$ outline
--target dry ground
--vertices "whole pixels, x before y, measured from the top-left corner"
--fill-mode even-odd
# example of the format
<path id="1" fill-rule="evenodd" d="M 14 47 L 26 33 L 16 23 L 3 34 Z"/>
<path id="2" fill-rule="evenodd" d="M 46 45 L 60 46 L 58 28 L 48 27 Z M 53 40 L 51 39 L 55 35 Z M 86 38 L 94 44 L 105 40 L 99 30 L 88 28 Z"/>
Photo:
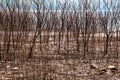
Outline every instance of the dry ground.
<path id="1" fill-rule="evenodd" d="M 25 47 L 21 50 L 26 53 L 19 53 L 15 52 L 15 55 L 19 55 L 10 61 L 1 60 L 0 63 L 0 80 L 120 80 L 120 55 L 116 56 L 117 54 L 113 51 L 114 52 L 110 51 L 109 52 L 105 57 L 101 57 L 103 54 L 102 43 L 97 47 L 94 48 L 94 50 L 92 50 L 87 53 L 86 54 L 86 58 L 84 59 L 82 59 L 83 54 L 82 53 L 82 47 L 80 47 L 80 52 L 77 52 L 76 49 L 74 39 L 70 44 L 69 49 L 68 48 L 69 47 L 63 47 L 67 45 L 67 43 L 63 41 L 61 41 L 61 49 L 59 54 L 57 50 L 58 48 L 58 44 L 54 44 L 53 46 L 53 42 L 49 42 L 49 44 L 45 44 L 45 43 L 40 45 L 36 43 L 34 47 L 32 59 L 27 59 L 26 57 L 28 53 L 29 50 L 28 49 L 29 45 L 24 44 L 23 47 Z M 96 64 L 100 69 L 106 68 L 110 65 L 114 65 L 117 67 L 117 71 L 115 73 L 111 74 L 108 74 L 106 71 L 104 74 L 100 74 L 102 73 L 98 71 L 90 68 L 90 64 L 92 64 L 92 63 Z M 38 49 L 40 46 L 44 47 L 41 51 Z M 118 51 L 118 55 L 120 52 L 120 51 Z M 112 46 L 109 50 L 111 50 Z M 120 44 L 119 47 L 120 49 Z M 51 41 L 53 41 L 52 39 Z M 65 50 L 67 49 L 69 50 Z"/>
<path id="2" fill-rule="evenodd" d="M 1 61 L 0 66 L 0 80 L 119 80 L 120 78 L 120 72 L 119 70 L 120 66 L 119 59 L 97 59 L 93 60 L 85 59 L 87 60 L 82 60 L 78 58 L 66 58 L 62 55 L 57 55 L 55 56 L 45 56 L 41 58 L 43 59 L 38 58 L 26 60 L 27 61 L 23 60 L 17 59 L 14 61 L 6 61 L 8 62 Z M 118 67 L 118 71 L 113 74 L 106 74 L 108 73 L 101 74 L 97 71 L 93 69 L 90 69 L 90 66 L 91 62 L 96 64 L 100 68 L 107 68 L 107 66 L 113 64 L 111 65 L 116 65 Z M 71 55 L 67 56 L 70 57 L 70 56 Z"/>

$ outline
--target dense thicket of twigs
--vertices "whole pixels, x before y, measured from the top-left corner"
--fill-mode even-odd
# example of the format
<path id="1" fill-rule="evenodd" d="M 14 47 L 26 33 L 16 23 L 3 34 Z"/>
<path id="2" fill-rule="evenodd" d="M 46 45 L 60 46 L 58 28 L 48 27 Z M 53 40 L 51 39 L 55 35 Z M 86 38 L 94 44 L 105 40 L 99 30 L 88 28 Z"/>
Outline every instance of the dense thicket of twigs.
<path id="1" fill-rule="evenodd" d="M 6 0 L 6 6 L 1 5 L 0 12 L 0 60 L 11 61 L 17 59 L 22 59 L 24 58 L 25 60 L 30 59 L 37 58 L 41 59 L 44 57 L 52 55 L 59 55 L 61 54 L 65 56 L 65 59 L 70 58 L 88 59 L 111 58 L 119 58 L 120 48 L 120 4 L 119 0 L 111 0 L 108 4 L 107 0 L 100 0 L 96 3 L 91 0 L 81 0 L 75 1 L 63 0 L 65 1 L 53 0 L 48 1 L 42 0 L 31 0 L 33 1 L 29 4 L 35 8 L 32 11 L 28 10 L 27 4 L 22 0 L 24 2 L 20 5 L 17 1 L 13 3 L 13 5 L 10 4 L 9 0 Z M 57 5 L 55 9 L 54 2 L 56 2 Z M 49 2 L 49 5 L 45 5 L 48 4 Z"/>
<path id="2" fill-rule="evenodd" d="M 70 49 L 69 49 L 71 45 L 75 45 L 71 48 L 75 49 L 72 51 L 76 51 L 83 55 L 83 58 L 86 58 L 86 55 L 90 53 L 94 54 L 101 49 L 102 49 L 104 56 L 109 53 L 109 49 L 113 51 L 114 53 L 118 53 L 120 36 L 119 35 L 119 29 L 120 23 L 119 21 L 120 17 L 119 12 L 120 14 L 119 7 L 119 2 L 110 1 L 112 2 L 108 4 L 105 0 L 97 2 L 94 5 L 93 2 L 89 0 L 74 1 L 65 0 L 64 2 L 56 1 L 51 1 L 49 2 L 49 6 L 50 7 L 46 6 L 47 2 L 43 0 L 44 1 L 39 1 L 33 0 L 31 4 L 32 5 L 34 5 L 34 9 L 37 9 L 31 11 L 27 9 L 27 4 L 23 3 L 21 10 L 19 7 L 21 6 L 17 2 L 15 3 L 11 6 L 9 1 L 5 0 L 7 1 L 6 6 L 7 7 L 1 7 L 0 15 L 1 21 L 0 19 L 1 41 L 1 54 L 5 55 L 7 59 L 8 58 L 14 56 L 11 54 L 15 53 L 20 54 L 26 53 L 28 54 L 28 58 L 31 58 L 34 53 L 35 49 L 37 49 L 39 54 L 44 48 L 45 50 L 50 43 L 54 46 L 55 45 L 57 46 L 55 50 L 57 50 L 58 55 L 59 54 L 61 50 L 67 51 L 68 54 Z M 57 2 L 57 4 L 56 8 L 54 8 L 53 2 Z M 22 50 L 27 47 L 26 51 Z M 100 4 L 104 2 L 104 5 Z M 102 9 L 99 7 L 103 7 Z M 39 45 L 39 47 L 35 46 Z M 63 48 L 64 46 L 64 49 L 60 49 Z"/>

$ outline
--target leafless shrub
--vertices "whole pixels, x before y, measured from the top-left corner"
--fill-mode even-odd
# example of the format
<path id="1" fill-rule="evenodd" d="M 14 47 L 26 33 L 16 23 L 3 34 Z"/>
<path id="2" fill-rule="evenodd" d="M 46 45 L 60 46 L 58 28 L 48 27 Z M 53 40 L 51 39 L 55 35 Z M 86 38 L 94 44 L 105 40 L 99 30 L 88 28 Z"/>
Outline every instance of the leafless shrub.
<path id="1" fill-rule="evenodd" d="M 21 0 L 22 4 L 19 4 L 19 0 L 16 0 L 10 3 L 10 0 L 6 0 L 6 6 L 0 8 L 0 56 L 0 60 L 10 60 L 10 61 L 19 59 L 27 61 L 36 60 L 38 60 L 40 64 L 39 66 L 42 70 L 38 74 L 38 76 L 40 76 L 45 79 L 47 77 L 52 79 L 53 76 L 58 78 L 58 76 L 53 75 L 53 73 L 57 75 L 64 75 L 70 79 L 76 79 L 76 77 L 80 77 L 79 71 L 83 68 L 87 67 L 88 71 L 89 72 L 91 71 L 88 68 L 90 65 L 91 61 L 96 61 L 100 59 L 98 58 L 105 58 L 106 59 L 102 61 L 107 61 L 105 62 L 109 63 L 111 58 L 114 59 L 113 56 L 117 57 L 118 60 L 119 58 L 119 54 L 120 50 L 119 46 L 120 42 L 120 30 L 119 3 L 115 2 L 111 0 L 111 2 L 106 2 L 108 1 L 104 0 L 102 2 L 103 6 L 102 7 L 100 3 L 101 1 L 99 0 L 98 4 L 94 4 L 94 1 L 90 0 L 74 0 L 76 1 L 70 0 L 61 0 L 63 1 L 57 0 L 49 0 L 51 1 L 43 0 L 31 0 L 31 3 L 28 3 L 33 7 L 32 11 L 27 8 L 29 8 L 27 4 L 26 4 L 24 0 Z M 30 67 L 36 66 L 36 63 L 32 63 Z M 87 75 L 91 74 L 83 71 L 83 74 Z M 50 71 L 46 68 L 51 68 L 53 72 Z M 63 72 L 59 69 L 64 68 Z M 102 63 L 101 59 L 97 61 Z M 70 61 L 74 60 L 72 65 Z M 36 77 L 34 73 L 29 75 L 34 75 Z M 72 73 L 70 75 L 70 69 Z M 50 62 L 52 64 L 47 64 Z M 67 71 L 64 73 L 65 69 Z M 86 62 L 86 64 L 82 63 Z M 64 67 L 64 65 L 66 66 L 68 67 Z M 35 70 L 37 70 L 36 67 Z M 56 4 L 57 6 L 54 5 Z M 106 10 L 101 10 L 104 9 Z M 59 71 L 56 70 L 58 69 Z"/>

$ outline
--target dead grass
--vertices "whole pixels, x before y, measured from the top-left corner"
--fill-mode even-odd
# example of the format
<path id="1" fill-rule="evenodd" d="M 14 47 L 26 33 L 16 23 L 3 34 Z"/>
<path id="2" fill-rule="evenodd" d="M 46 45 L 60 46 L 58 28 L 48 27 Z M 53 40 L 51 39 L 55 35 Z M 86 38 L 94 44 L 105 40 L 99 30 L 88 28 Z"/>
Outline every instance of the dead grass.
<path id="1" fill-rule="evenodd" d="M 83 49 L 81 39 L 80 42 L 80 51 L 79 53 L 76 49 L 76 42 L 74 39 L 68 42 L 70 43 L 69 48 L 65 38 L 62 40 L 61 41 L 61 47 L 59 53 L 58 52 L 58 41 L 57 37 L 55 41 L 55 45 L 52 38 L 49 42 L 50 43 L 42 42 L 42 44 L 39 44 L 39 39 L 36 43 L 33 49 L 32 59 L 27 59 L 29 51 L 29 48 L 31 43 L 25 43 L 20 46 L 19 49 L 10 48 L 13 58 L 12 57 L 11 61 L 6 61 L 4 58 L 0 63 L 0 80 L 119 80 L 120 78 L 120 60 L 119 62 L 120 55 L 116 56 L 117 54 L 114 46 L 111 46 L 108 51 L 109 51 L 107 55 L 104 58 L 103 55 L 104 55 L 103 46 L 104 41 L 100 41 L 98 47 L 98 49 L 96 43 L 93 48 L 91 45 L 90 47 L 91 43 L 89 43 L 89 50 L 86 54 L 86 59 L 82 59 L 83 53 Z M 107 68 L 108 65 L 114 65 L 116 66 L 118 70 L 113 74 L 108 74 L 106 73 L 102 74 L 98 71 L 90 68 L 90 64 L 93 63 L 97 65 L 100 69 Z M 4 53 L 1 53 L 2 56 L 5 55 Z M 112 45 L 116 44 L 115 41 Z M 118 53 L 120 52 L 118 49 Z M 41 51 L 40 49 L 41 46 Z"/>

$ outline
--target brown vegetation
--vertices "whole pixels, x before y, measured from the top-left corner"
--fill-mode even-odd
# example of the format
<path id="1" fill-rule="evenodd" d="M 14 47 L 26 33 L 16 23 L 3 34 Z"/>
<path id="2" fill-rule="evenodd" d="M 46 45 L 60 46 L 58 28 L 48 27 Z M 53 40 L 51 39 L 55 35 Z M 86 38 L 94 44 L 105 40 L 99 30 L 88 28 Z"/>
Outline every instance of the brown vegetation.
<path id="1" fill-rule="evenodd" d="M 58 8 L 54 9 L 52 2 L 50 5 L 48 10 L 44 0 L 33 0 L 34 6 L 36 7 L 36 11 L 31 12 L 26 9 L 26 5 L 22 5 L 22 10 L 15 7 L 11 7 L 9 2 L 7 2 L 7 8 L 1 8 L 0 15 L 0 58 L 1 62 L 0 69 L 1 69 L 0 74 L 0 80 L 7 80 L 9 77 L 9 80 L 66 80 L 79 80 L 84 79 L 84 80 L 88 79 L 93 80 L 106 80 L 111 78 L 115 79 L 119 78 L 120 73 L 119 72 L 120 64 L 119 60 L 120 56 L 120 36 L 119 5 L 120 3 L 114 3 L 114 1 L 109 4 L 104 0 L 103 0 L 105 11 L 100 11 L 100 2 L 97 6 L 92 3 L 92 0 L 88 1 L 89 0 L 78 0 L 78 7 L 76 7 L 76 3 L 68 0 L 64 0 L 64 4 L 59 1 L 55 0 L 58 4 Z M 111 75 L 107 74 L 104 69 L 109 69 L 105 67 L 110 65 L 115 66 L 116 70 Z M 97 71 L 91 69 L 91 62 L 101 69 Z M 20 6 L 19 4 L 15 3 L 15 5 Z M 106 74 L 99 74 L 104 72 Z"/>

